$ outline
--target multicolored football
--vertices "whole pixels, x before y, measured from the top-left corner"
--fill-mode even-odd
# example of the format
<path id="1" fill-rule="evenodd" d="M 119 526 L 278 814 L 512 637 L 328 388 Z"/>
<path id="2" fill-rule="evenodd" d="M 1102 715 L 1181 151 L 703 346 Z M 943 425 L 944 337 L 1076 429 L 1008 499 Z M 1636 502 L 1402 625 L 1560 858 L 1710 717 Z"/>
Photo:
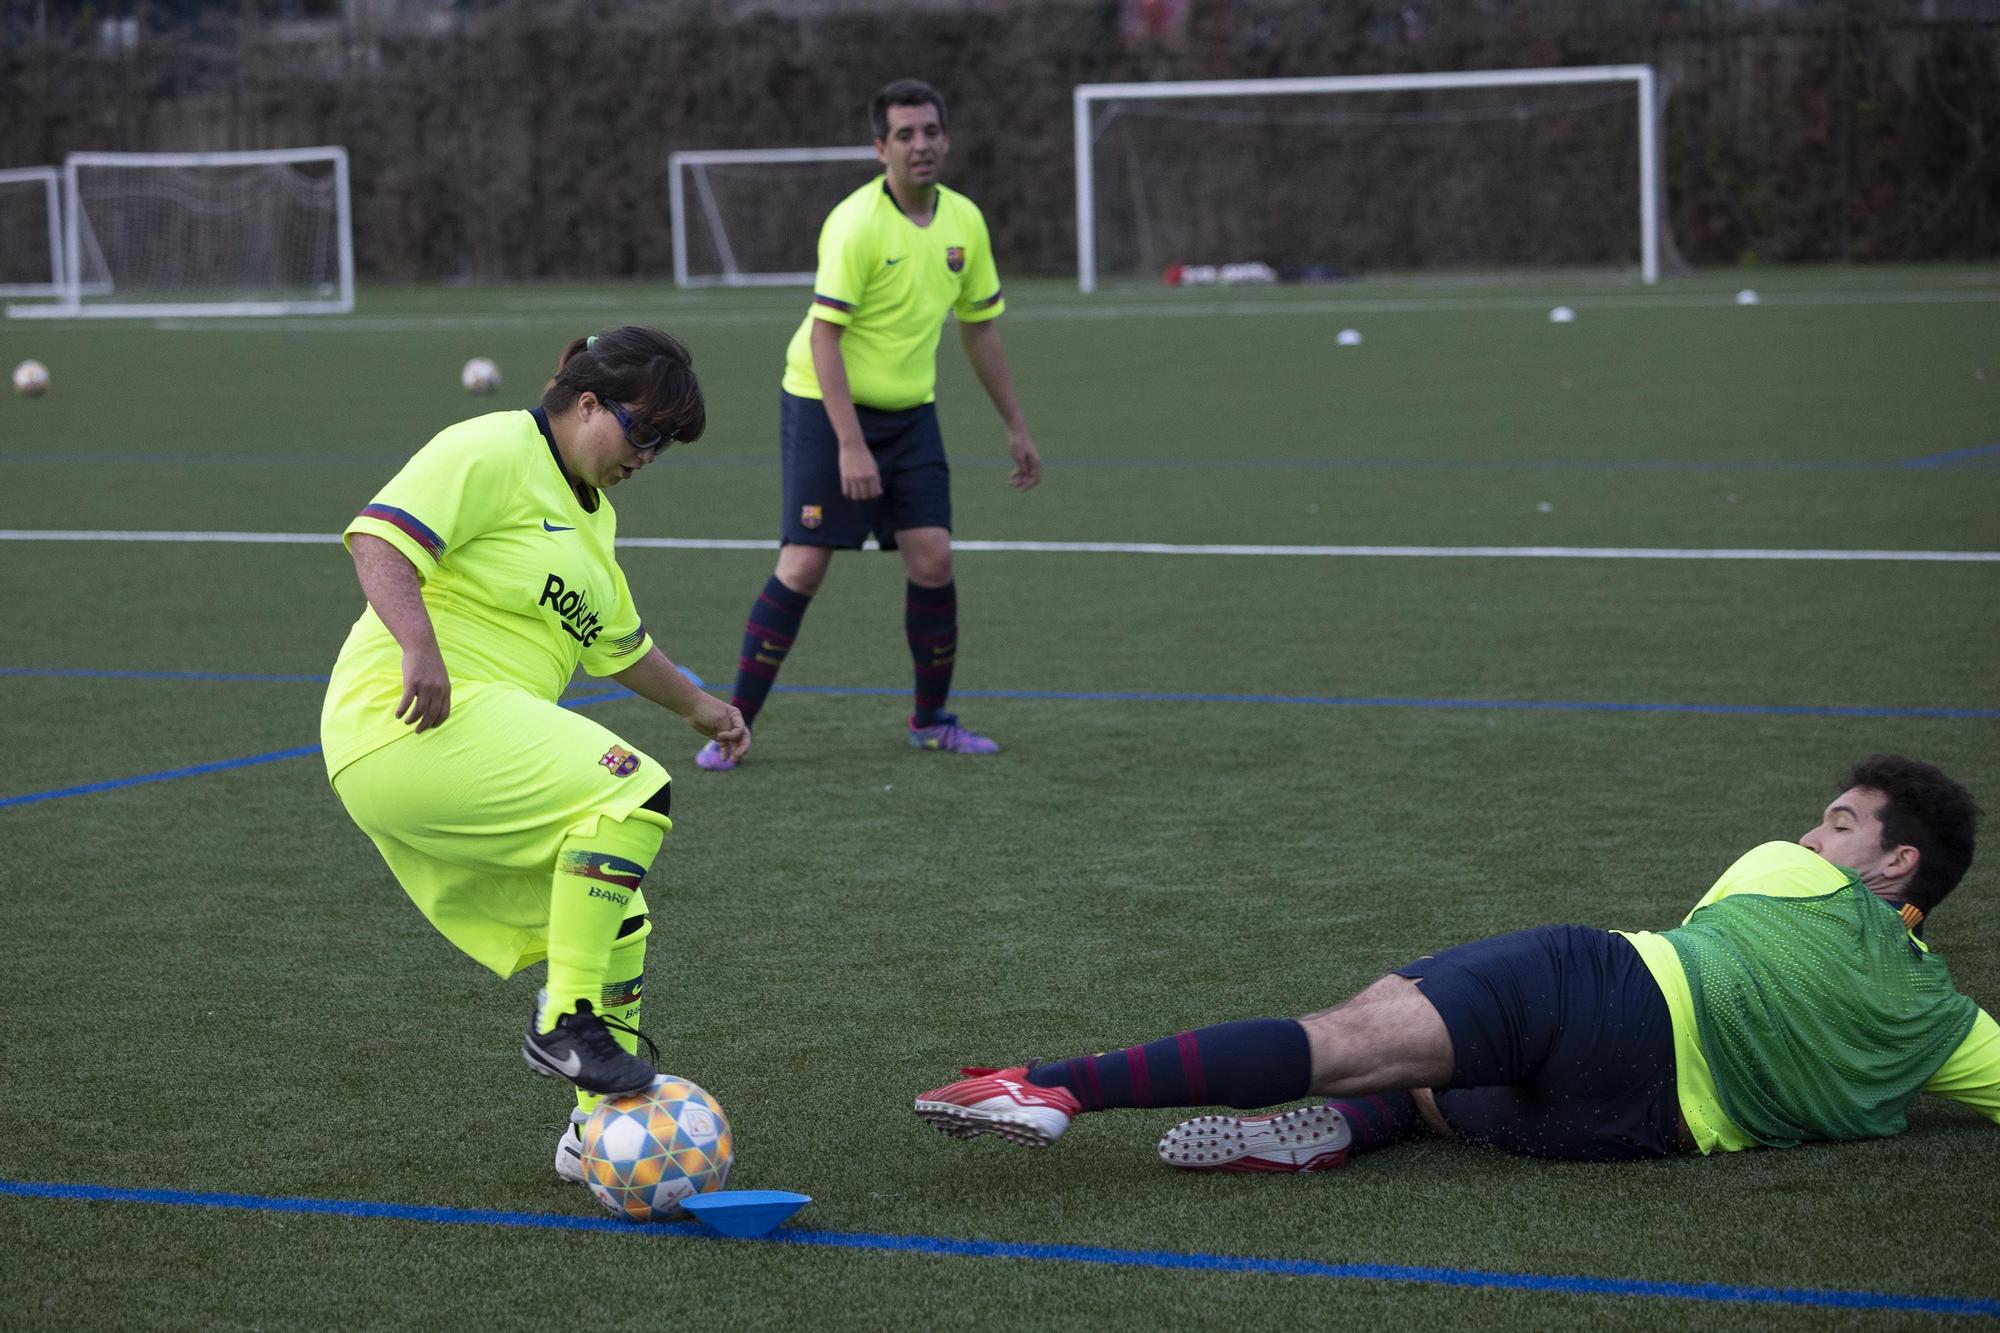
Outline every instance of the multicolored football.
<path id="1" fill-rule="evenodd" d="M 685 1198 L 722 1189 L 733 1159 L 732 1135 L 726 1116 L 714 1098 L 698 1085 L 673 1075 L 662 1075 L 644 1092 L 604 1100 L 580 1127 L 584 1180 L 590 1190 L 611 1212 L 637 1222 L 682 1220 L 690 1216 L 680 1205 Z"/>

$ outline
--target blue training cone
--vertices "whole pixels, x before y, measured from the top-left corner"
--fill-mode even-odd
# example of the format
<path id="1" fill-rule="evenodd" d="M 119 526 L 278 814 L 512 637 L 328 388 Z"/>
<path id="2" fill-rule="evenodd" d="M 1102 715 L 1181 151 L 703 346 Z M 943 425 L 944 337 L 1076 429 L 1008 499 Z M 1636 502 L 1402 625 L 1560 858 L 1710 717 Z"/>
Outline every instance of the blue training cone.
<path id="1" fill-rule="evenodd" d="M 684 1198 L 679 1204 L 705 1225 L 721 1235 L 738 1238 L 760 1237 L 776 1229 L 812 1200 L 809 1195 L 779 1190 L 725 1190 Z"/>

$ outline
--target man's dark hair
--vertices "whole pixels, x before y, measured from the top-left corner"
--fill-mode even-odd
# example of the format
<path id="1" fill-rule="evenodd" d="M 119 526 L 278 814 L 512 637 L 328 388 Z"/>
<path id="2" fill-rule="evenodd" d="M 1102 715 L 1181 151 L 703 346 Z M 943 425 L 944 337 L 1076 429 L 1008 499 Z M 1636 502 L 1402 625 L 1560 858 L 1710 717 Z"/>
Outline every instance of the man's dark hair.
<path id="1" fill-rule="evenodd" d="M 1917 848 L 1921 859 L 1906 893 L 1906 900 L 1928 913 L 1956 887 L 1972 863 L 1978 808 L 1969 790 L 1930 764 L 1896 755 L 1873 755 L 1857 763 L 1841 781 L 1841 790 L 1860 788 L 1881 792 L 1887 799 L 1880 813 L 1885 851 L 1902 844 Z"/>
<path id="2" fill-rule="evenodd" d="M 888 107 L 903 106 L 915 107 L 927 105 L 935 107 L 940 127 L 948 129 L 947 109 L 944 99 L 933 87 L 919 80 L 904 79 L 892 82 L 875 95 L 870 104 L 870 123 L 874 139 L 879 141 L 888 138 Z"/>
<path id="3" fill-rule="evenodd" d="M 626 326 L 573 340 L 562 352 L 556 373 L 546 387 L 540 405 L 551 414 L 567 411 L 583 392 L 635 405 L 635 419 L 656 425 L 670 440 L 687 443 L 699 438 L 705 429 L 705 401 L 693 371 L 691 353 L 678 338 L 648 326 Z"/>

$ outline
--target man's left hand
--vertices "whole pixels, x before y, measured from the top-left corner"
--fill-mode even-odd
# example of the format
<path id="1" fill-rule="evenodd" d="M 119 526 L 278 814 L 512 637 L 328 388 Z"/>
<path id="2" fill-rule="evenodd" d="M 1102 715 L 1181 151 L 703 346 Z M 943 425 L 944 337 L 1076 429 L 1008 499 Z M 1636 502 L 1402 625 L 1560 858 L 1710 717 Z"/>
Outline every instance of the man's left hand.
<path id="1" fill-rule="evenodd" d="M 1032 439 L 1026 431 L 1009 433 L 1009 449 L 1015 465 L 1009 479 L 1009 484 L 1018 490 L 1025 491 L 1033 488 L 1041 479 L 1041 463 L 1038 451 Z"/>

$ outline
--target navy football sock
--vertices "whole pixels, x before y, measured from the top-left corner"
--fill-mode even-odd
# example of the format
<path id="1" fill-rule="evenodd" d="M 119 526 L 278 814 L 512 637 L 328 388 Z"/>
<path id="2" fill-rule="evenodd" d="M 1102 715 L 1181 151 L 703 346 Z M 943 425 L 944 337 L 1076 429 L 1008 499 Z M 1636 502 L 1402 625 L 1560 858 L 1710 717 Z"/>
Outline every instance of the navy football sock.
<path id="1" fill-rule="evenodd" d="M 906 594 L 906 634 L 913 661 L 915 678 L 913 726 L 933 726 L 944 712 L 954 670 L 957 635 L 955 582 L 933 589 L 910 582 Z"/>
<path id="2" fill-rule="evenodd" d="M 796 592 L 785 585 L 773 574 L 753 604 L 746 624 L 731 703 L 742 712 L 746 724 L 752 723 L 763 706 L 785 658 L 794 643 L 812 594 Z"/>
<path id="3" fill-rule="evenodd" d="M 1364 1153 L 1424 1134 L 1428 1129 L 1409 1091 L 1392 1091 L 1358 1098 L 1330 1100 L 1327 1105 L 1340 1112 L 1352 1129 L 1353 1139 L 1348 1151 L 1352 1154 Z"/>
<path id="4" fill-rule="evenodd" d="M 1248 1110 L 1305 1097 L 1310 1087 L 1310 1047 L 1302 1024 L 1290 1019 L 1256 1019 L 1210 1026 L 1117 1051 L 1037 1065 L 1028 1072 L 1028 1081 L 1041 1086 L 1062 1086 L 1076 1096 L 1084 1109 L 1225 1105 Z"/>

